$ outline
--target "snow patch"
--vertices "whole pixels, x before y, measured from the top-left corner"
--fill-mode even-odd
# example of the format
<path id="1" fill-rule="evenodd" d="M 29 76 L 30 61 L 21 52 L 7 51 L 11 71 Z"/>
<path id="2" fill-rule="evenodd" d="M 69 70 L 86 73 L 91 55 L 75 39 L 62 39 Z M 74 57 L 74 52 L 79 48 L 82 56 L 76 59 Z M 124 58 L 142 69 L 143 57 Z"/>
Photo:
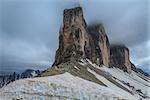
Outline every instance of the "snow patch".
<path id="1" fill-rule="evenodd" d="M 106 83 L 104 84 L 108 86 L 106 88 L 112 89 L 113 93 L 117 94 L 126 98 L 131 99 L 135 99 L 135 97 L 128 92 L 127 92 L 124 90 L 118 87 L 114 84 L 102 76 L 101 76 L 92 70 L 88 68 L 86 69 L 91 73 L 96 76 L 97 80 L 98 79 L 104 83 Z M 136 99 L 139 98 L 140 98 L 137 94 Z"/>
<path id="2" fill-rule="evenodd" d="M 87 64 L 86 60 L 82 59 L 80 59 L 78 63 L 83 66 L 85 66 Z"/>
<path id="3" fill-rule="evenodd" d="M 77 66 L 74 66 L 75 69 L 80 70 Z"/>
<path id="4" fill-rule="evenodd" d="M 113 68 L 115 67 L 111 68 L 108 68 L 104 66 L 102 67 L 100 67 L 100 69 L 105 71 L 109 73 L 116 78 L 120 80 L 126 82 L 124 83 L 129 83 L 132 87 L 133 85 L 136 90 L 141 90 L 143 94 L 144 94 L 149 97 L 150 97 L 150 83 L 144 80 L 138 76 L 137 77 L 137 73 L 133 71 L 131 72 L 133 73 L 129 74 L 125 72 L 124 72 L 118 68 Z"/>

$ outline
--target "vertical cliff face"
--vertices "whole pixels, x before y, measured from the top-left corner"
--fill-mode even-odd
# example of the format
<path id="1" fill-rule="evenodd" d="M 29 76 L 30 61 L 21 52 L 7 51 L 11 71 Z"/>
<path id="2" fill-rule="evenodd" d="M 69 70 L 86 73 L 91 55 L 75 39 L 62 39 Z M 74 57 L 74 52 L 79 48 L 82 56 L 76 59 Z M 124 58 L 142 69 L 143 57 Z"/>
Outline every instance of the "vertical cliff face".
<path id="1" fill-rule="evenodd" d="M 55 60 L 54 65 L 57 65 L 64 62 L 72 60 L 76 60 L 80 58 L 85 57 L 85 46 L 88 46 L 89 42 L 88 31 L 87 33 L 86 26 L 87 28 L 86 23 L 83 16 L 83 12 L 81 7 L 75 7 L 77 8 L 69 9 L 64 10 L 63 26 L 61 30 L 60 29 L 59 44 L 59 48 L 56 53 L 56 57 Z"/>
<path id="2" fill-rule="evenodd" d="M 53 65 L 53 66 L 62 63 L 73 60 L 74 61 L 75 61 L 82 58 L 87 58 L 91 60 L 92 62 L 97 64 L 98 65 L 105 64 L 103 65 L 109 66 L 109 61 L 110 63 L 109 57 L 110 59 L 109 47 L 109 43 L 108 38 L 106 34 L 103 26 L 99 24 L 100 25 L 87 26 L 85 20 L 83 16 L 83 12 L 81 7 L 75 7 L 77 8 L 68 9 L 64 10 L 64 14 L 63 23 L 62 29 L 60 30 L 59 43 L 59 47 L 56 53 L 55 61 Z"/>
<path id="3" fill-rule="evenodd" d="M 104 28 L 102 24 L 95 24 L 88 26 L 87 25 L 84 18 L 82 8 L 80 7 L 75 7 L 77 8 L 68 9 L 64 10 L 63 21 L 63 25 L 61 29 L 60 28 L 59 39 L 59 47 L 57 51 L 56 52 L 55 62 L 54 62 L 53 66 L 58 65 L 62 63 L 64 63 L 68 61 L 78 61 L 78 60 L 86 58 L 90 60 L 100 66 L 102 64 L 108 67 L 117 67 L 129 73 L 131 73 L 131 69 L 133 70 L 135 69 L 133 64 L 130 61 L 129 56 L 129 52 L 128 48 L 123 45 L 111 45 L 111 47 L 110 48 L 109 40 L 107 36 Z"/>
<path id="4" fill-rule="evenodd" d="M 99 64 L 104 64 L 105 66 L 109 66 L 110 60 L 110 54 L 109 41 L 104 28 L 103 25 L 99 24 L 97 24 L 95 25 L 89 26 L 88 29 L 90 36 L 91 34 L 92 39 L 94 42 L 94 43 L 96 54 L 94 54 L 99 56 L 95 59 L 97 59 L 99 60 Z"/>
<path id="5" fill-rule="evenodd" d="M 131 73 L 131 65 L 129 57 L 129 51 L 127 47 L 123 45 L 111 45 L 110 48 L 111 64 L 111 66 L 120 68 L 121 69 L 129 73 Z"/>

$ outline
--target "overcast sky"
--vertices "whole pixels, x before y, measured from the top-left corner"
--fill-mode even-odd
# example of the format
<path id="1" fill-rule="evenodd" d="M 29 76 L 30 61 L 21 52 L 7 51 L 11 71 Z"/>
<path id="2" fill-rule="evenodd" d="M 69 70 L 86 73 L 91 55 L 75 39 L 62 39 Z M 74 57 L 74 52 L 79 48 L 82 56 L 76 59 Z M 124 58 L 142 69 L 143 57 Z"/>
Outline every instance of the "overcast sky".
<path id="1" fill-rule="evenodd" d="M 47 68 L 53 63 L 56 49 L 58 48 L 58 36 L 60 27 L 62 23 L 63 15 L 63 10 L 66 8 L 71 8 L 79 5 L 83 8 L 85 20 L 86 20 L 88 24 L 95 22 L 99 22 L 104 24 L 107 33 L 111 43 L 123 43 L 129 47 L 130 51 L 131 59 L 134 64 L 147 71 L 150 66 L 150 54 L 149 50 L 150 46 L 149 27 L 150 20 L 148 19 L 149 15 L 149 0 L 0 0 L 0 74 L 5 74 L 10 73 L 14 71 L 18 71 L 20 72 L 24 70 L 29 68 L 34 69 L 38 69 L 42 70 Z"/>

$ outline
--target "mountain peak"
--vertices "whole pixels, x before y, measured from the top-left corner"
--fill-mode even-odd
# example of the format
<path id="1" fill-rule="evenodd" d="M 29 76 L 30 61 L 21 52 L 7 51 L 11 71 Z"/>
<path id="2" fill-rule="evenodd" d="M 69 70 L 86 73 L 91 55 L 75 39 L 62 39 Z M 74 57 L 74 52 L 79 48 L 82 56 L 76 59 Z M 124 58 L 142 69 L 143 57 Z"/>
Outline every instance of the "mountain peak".
<path id="1" fill-rule="evenodd" d="M 64 11 L 64 15 L 73 14 L 83 14 L 82 7 L 76 7 L 69 9 L 65 9 Z"/>
<path id="2" fill-rule="evenodd" d="M 63 63 L 67 61 L 74 60 L 78 60 L 76 59 L 83 58 L 85 56 L 84 47 L 86 43 L 88 42 L 88 34 L 86 33 L 88 33 L 86 29 L 86 23 L 83 16 L 82 8 L 80 7 L 75 7 L 77 8 L 73 8 L 64 10 L 63 22 L 63 26 L 60 32 L 59 41 L 59 47 L 56 53 L 55 61 L 53 65 L 57 65 L 61 63 Z"/>
<path id="3" fill-rule="evenodd" d="M 85 25 L 86 24 L 83 17 L 83 11 L 81 7 L 74 7 L 76 8 L 66 9 L 64 10 L 63 21 L 64 26 L 69 27 L 68 25 L 72 25 L 70 26 L 77 24 L 81 23 L 81 24 Z"/>
<path id="4" fill-rule="evenodd" d="M 110 50 L 111 60 L 111 66 L 114 66 L 119 68 L 129 73 L 131 73 L 131 65 L 129 53 L 129 50 L 125 45 L 121 44 L 114 44 L 110 46 Z"/>
<path id="5" fill-rule="evenodd" d="M 103 65 L 109 66 L 110 61 L 109 58 L 110 51 L 109 50 L 109 43 L 107 35 L 106 35 L 104 27 L 100 24 L 97 24 L 90 26 L 91 25 L 87 26 L 87 25 L 84 18 L 82 8 L 80 7 L 75 7 L 77 8 L 73 8 L 64 10 L 63 26 L 60 32 L 59 41 L 59 47 L 56 53 L 55 61 L 53 65 L 53 66 L 62 63 L 73 60 L 73 61 L 75 60 L 76 61 L 82 58 L 86 58 L 90 59 L 93 63 L 95 63 L 100 66 L 100 65 L 105 64 Z"/>
<path id="6" fill-rule="evenodd" d="M 99 62 L 98 60 L 99 64 L 97 65 L 101 65 L 102 64 L 109 67 L 110 63 L 110 56 L 109 41 L 103 25 L 101 24 L 93 24 L 88 26 L 88 31 L 90 35 L 92 38 L 94 45 L 95 46 L 91 46 L 91 48 L 95 47 L 95 50 L 92 50 L 92 52 L 96 52 L 95 55 L 98 55 L 98 58 L 97 57 L 95 58 L 100 60 Z"/>
<path id="7" fill-rule="evenodd" d="M 109 44 L 109 40 L 104 27 L 103 24 L 99 23 L 95 23 L 90 25 L 87 25 L 83 15 L 83 11 L 81 7 L 74 7 L 76 8 L 66 9 L 64 10 L 63 23 L 62 29 L 61 29 L 59 37 L 59 47 L 57 51 L 56 52 L 55 60 L 53 66 L 56 66 L 62 63 L 64 63 L 70 61 L 80 61 L 80 59 L 89 59 L 91 62 L 96 64 L 100 66 L 103 65 L 107 66 L 108 67 L 117 67 L 129 73 L 131 73 L 132 70 L 136 70 L 136 69 L 133 63 L 130 61 L 129 50 L 124 44 Z"/>

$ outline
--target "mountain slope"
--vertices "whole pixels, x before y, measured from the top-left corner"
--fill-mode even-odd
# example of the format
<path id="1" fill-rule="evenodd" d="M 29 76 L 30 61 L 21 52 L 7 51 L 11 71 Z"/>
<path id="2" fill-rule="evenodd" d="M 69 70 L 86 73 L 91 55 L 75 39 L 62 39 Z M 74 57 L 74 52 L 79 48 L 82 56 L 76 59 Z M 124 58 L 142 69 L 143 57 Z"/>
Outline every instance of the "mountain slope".
<path id="1" fill-rule="evenodd" d="M 91 75 L 92 75 L 92 80 L 83 77 L 79 75 L 81 74 L 71 73 L 75 71 L 69 71 L 72 69 L 63 72 L 61 70 L 63 67 L 61 69 L 57 68 L 55 68 L 57 71 L 56 75 L 41 77 L 24 79 L 22 80 L 18 80 L 1 89 L 0 92 L 0 100 L 10 100 L 14 99 L 14 100 L 18 99 L 21 100 L 21 98 L 24 100 L 32 100 L 30 99 L 37 100 L 62 99 L 77 100 L 75 99 L 84 100 L 123 100 L 121 99 L 128 100 L 137 100 L 141 98 L 143 100 L 149 99 L 150 94 L 147 94 L 150 92 L 148 88 L 150 87 L 149 80 L 146 81 L 141 78 L 134 72 L 133 71 L 131 75 L 119 69 L 115 68 L 108 68 L 104 66 L 102 67 L 97 66 L 96 64 L 92 64 L 89 60 L 81 60 L 85 62 L 77 62 L 82 66 L 86 66 L 87 72 Z M 75 70 L 80 70 L 80 66 L 74 66 Z M 52 74 L 47 71 L 47 72 L 43 73 L 43 75 L 45 74 L 49 75 Z M 102 74 L 98 73 L 98 71 L 100 71 L 104 72 Z M 135 91 L 140 89 L 143 92 Z M 106 85 L 104 85 L 100 83 L 104 83 Z M 136 87 L 134 89 L 132 85 Z M 96 71 L 92 69 L 96 69 L 97 71 Z M 63 73 L 59 73 L 57 72 L 61 72 Z M 94 76 L 95 78 L 94 80 L 93 78 Z M 68 66 L 70 66 L 69 63 Z M 109 79 L 111 78 L 112 80 Z M 113 80 L 114 82 L 111 81 Z"/>
<path id="2" fill-rule="evenodd" d="M 108 88 L 109 89 L 105 89 L 104 87 L 99 86 L 96 84 L 82 79 L 77 77 L 75 77 L 68 73 L 63 73 L 65 74 L 56 75 L 56 76 L 40 78 L 32 79 L 21 80 L 17 81 L 10 85 L 7 85 L 9 86 L 2 91 L 8 91 L 3 93 L 3 92 L 0 94 L 1 100 L 6 100 L 19 99 L 23 98 L 22 99 L 30 100 L 33 99 L 37 100 L 38 99 L 67 99 L 71 100 L 78 99 L 84 100 L 82 99 L 99 100 L 100 98 L 104 98 L 104 100 L 107 98 L 111 98 L 114 97 L 118 98 L 122 98 L 122 95 L 115 96 L 114 91 L 112 91 Z M 18 84 L 20 88 L 16 87 L 16 84 L 18 87 Z M 10 88 L 10 87 L 13 87 L 11 91 Z M 106 91 L 106 95 L 105 93 Z M 4 96 L 5 94 L 5 98 Z M 101 92 L 102 91 L 104 92 Z"/>

